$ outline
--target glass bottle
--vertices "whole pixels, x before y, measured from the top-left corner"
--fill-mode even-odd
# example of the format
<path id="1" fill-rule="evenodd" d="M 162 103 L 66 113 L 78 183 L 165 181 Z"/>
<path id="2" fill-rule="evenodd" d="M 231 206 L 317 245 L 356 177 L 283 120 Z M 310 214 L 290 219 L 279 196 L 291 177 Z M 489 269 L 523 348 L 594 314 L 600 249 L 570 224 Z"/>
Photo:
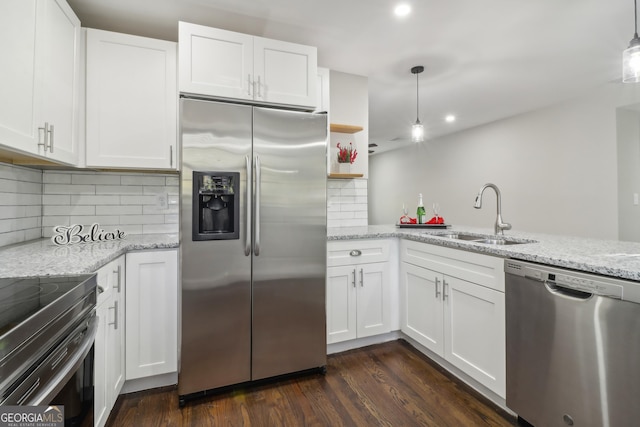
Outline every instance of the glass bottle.
<path id="1" fill-rule="evenodd" d="M 423 196 L 421 192 L 419 195 L 419 200 L 417 210 L 417 222 L 418 224 L 422 224 L 426 223 L 426 213 L 423 202 Z"/>

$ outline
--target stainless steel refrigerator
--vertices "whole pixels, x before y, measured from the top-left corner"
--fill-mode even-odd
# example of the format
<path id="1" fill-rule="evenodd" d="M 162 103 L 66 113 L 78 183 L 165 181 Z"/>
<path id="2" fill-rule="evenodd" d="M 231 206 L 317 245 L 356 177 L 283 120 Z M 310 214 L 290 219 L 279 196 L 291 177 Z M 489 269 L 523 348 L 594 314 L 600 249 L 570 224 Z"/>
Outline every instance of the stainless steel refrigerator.
<path id="1" fill-rule="evenodd" d="M 180 102 L 182 154 L 181 185 L 181 287 L 181 363 L 178 388 L 181 405 L 188 395 L 222 387 L 317 368 L 322 369 L 326 364 L 325 291 L 326 259 L 326 115 L 182 98 Z"/>

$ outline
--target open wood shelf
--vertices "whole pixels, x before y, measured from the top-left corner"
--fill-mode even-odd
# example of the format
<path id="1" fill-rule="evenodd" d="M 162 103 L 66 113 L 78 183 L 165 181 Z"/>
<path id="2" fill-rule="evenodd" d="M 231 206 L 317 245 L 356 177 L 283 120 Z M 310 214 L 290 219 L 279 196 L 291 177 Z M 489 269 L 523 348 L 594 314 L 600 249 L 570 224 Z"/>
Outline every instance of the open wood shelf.
<path id="1" fill-rule="evenodd" d="M 360 173 L 354 173 L 356 174 L 348 173 L 350 174 L 340 173 L 331 173 L 327 176 L 331 179 L 348 179 L 359 178 L 363 177 L 364 174 Z"/>
<path id="2" fill-rule="evenodd" d="M 363 130 L 363 127 L 359 126 L 350 125 L 344 124 L 339 124 L 331 123 L 330 126 L 330 131 L 333 132 L 344 133 L 351 134 L 359 132 Z"/>

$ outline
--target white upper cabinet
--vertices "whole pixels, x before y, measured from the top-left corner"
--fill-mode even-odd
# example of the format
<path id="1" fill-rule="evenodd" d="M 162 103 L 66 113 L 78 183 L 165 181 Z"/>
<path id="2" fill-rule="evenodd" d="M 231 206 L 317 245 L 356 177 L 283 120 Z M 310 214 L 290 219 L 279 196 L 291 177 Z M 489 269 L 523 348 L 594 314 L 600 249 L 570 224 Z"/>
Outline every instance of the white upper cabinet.
<path id="1" fill-rule="evenodd" d="M 179 92 L 209 95 L 230 98 L 253 100 L 253 87 L 252 83 L 253 67 L 253 37 L 248 35 L 192 24 L 179 22 Z"/>
<path id="2" fill-rule="evenodd" d="M 315 47 L 301 45 L 247 35 L 188 23 L 179 22 L 179 92 L 235 99 L 268 104 L 291 105 L 314 109 L 316 105 L 317 54 Z"/>
<path id="3" fill-rule="evenodd" d="M 3 0 L 0 4 L 0 47 L 3 53 L 0 57 L 0 65 L 3 75 L 0 85 L 0 144 L 10 149 L 59 162 L 75 165 L 78 159 L 78 132 L 80 73 L 79 57 L 80 21 L 64 0 Z"/>
<path id="4" fill-rule="evenodd" d="M 90 167 L 102 167 L 148 169 L 177 169 L 177 100 L 176 43 L 92 29 L 87 29 L 86 85 L 86 164 Z"/>

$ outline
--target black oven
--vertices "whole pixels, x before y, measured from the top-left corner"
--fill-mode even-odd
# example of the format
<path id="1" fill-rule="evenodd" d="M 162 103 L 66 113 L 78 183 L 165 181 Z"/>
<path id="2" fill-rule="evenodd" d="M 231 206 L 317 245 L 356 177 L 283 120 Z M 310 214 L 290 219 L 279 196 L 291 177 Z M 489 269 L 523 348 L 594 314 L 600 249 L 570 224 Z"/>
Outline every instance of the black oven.
<path id="1" fill-rule="evenodd" d="M 64 405 L 65 426 L 76 426 L 93 425 L 93 389 L 94 341 L 97 328 L 97 319 L 95 315 L 96 297 L 96 275 L 67 277 L 22 279 L 0 279 L 0 405 Z"/>

